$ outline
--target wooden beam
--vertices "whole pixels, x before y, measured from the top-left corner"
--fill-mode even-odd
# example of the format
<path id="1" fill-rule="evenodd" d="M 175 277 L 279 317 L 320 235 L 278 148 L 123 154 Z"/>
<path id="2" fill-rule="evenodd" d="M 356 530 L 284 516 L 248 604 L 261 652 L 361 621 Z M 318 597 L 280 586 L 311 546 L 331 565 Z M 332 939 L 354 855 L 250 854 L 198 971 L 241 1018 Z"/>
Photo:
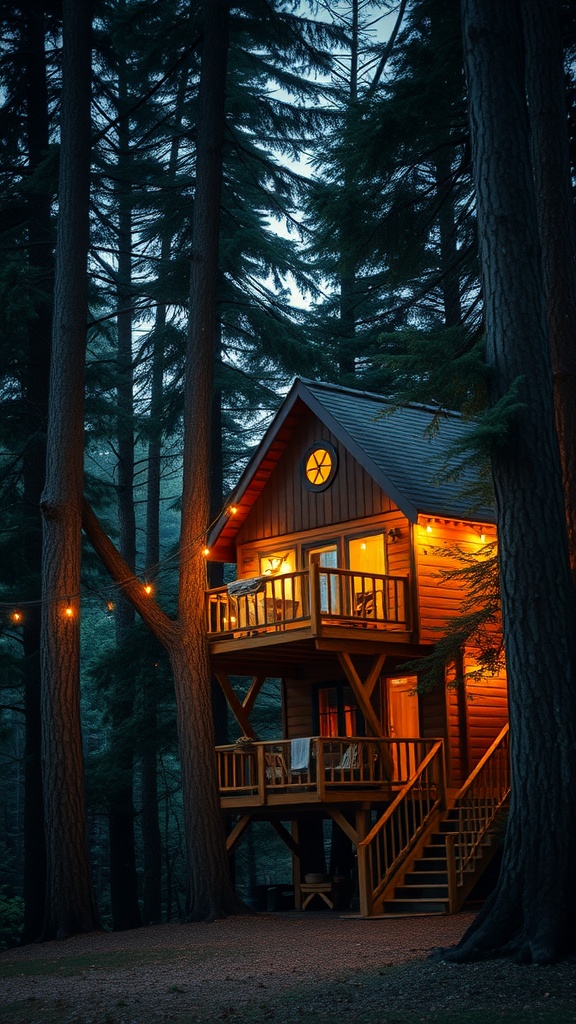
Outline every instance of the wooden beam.
<path id="1" fill-rule="evenodd" d="M 339 652 L 338 659 L 342 667 L 355 695 L 361 710 L 372 734 L 377 737 L 384 737 L 383 729 L 380 723 L 368 696 L 364 693 L 364 685 L 353 664 L 350 654 L 347 652 Z"/>
<path id="2" fill-rule="evenodd" d="M 247 715 L 249 715 L 253 709 L 255 702 L 264 682 L 267 677 L 266 674 L 256 674 L 253 678 L 243 702 L 242 703 Z"/>
<path id="3" fill-rule="evenodd" d="M 253 740 L 258 738 L 251 724 L 243 706 L 233 689 L 226 673 L 213 667 L 213 672 L 223 691 L 230 707 L 234 715 L 240 726 L 243 735 L 250 736 Z"/>
<path id="4" fill-rule="evenodd" d="M 226 849 L 228 853 L 232 852 L 235 846 L 252 820 L 252 815 L 244 813 L 226 838 Z"/>
<path id="5" fill-rule="evenodd" d="M 386 660 L 386 654 L 380 654 L 374 658 L 372 666 L 364 683 L 364 688 L 368 699 L 371 700 L 375 685 L 381 673 L 384 664 Z"/>
<path id="6" fill-rule="evenodd" d="M 330 816 L 348 837 L 354 845 L 358 845 L 360 838 L 358 832 L 351 824 L 345 816 L 340 810 L 333 808 L 335 809 L 330 809 Z"/>
<path id="7" fill-rule="evenodd" d="M 320 636 L 321 632 L 320 593 L 320 588 L 319 567 L 317 563 L 312 562 L 309 567 L 309 589 L 310 611 L 310 620 L 311 632 L 313 636 Z"/>
<path id="8" fill-rule="evenodd" d="M 279 836 L 286 845 L 294 857 L 300 858 L 301 854 L 300 847 L 291 834 L 281 822 L 274 819 L 270 819 L 270 823 Z"/>

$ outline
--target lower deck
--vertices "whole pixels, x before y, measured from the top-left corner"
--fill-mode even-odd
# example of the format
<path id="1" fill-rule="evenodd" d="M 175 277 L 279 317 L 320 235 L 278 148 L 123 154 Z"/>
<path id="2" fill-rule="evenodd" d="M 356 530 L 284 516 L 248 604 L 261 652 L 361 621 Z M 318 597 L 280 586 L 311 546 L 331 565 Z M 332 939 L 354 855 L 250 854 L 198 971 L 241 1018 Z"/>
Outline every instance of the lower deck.
<path id="1" fill-rule="evenodd" d="M 288 740 L 254 741 L 245 736 L 234 744 L 217 747 L 218 777 L 222 810 L 239 812 L 273 809 L 280 811 L 296 811 L 313 805 L 318 810 L 322 807 L 386 804 L 407 783 L 437 741 L 433 739 L 364 737 L 323 737 L 318 736 Z"/>
<path id="2" fill-rule="evenodd" d="M 455 913 L 487 865 L 493 853 L 492 830 L 508 798 L 510 786 L 509 771 L 508 729 L 506 725 L 459 791 L 455 793 L 447 791 L 443 741 L 404 738 L 348 737 L 315 737 L 259 742 L 244 737 L 236 744 L 217 748 L 221 803 L 230 827 L 226 845 L 231 853 L 253 820 L 268 820 L 291 852 L 296 907 L 303 906 L 314 893 L 332 906 L 338 895 L 338 885 L 354 878 L 361 915 L 369 916 L 398 905 L 418 908 L 416 912 Z M 336 840 L 340 865 L 345 864 L 347 871 L 325 875 L 323 837 L 318 828 L 324 818 L 333 821 L 331 861 Z M 422 872 L 418 859 L 438 861 L 438 889 L 443 895 L 429 904 L 429 894 L 421 895 Z"/>

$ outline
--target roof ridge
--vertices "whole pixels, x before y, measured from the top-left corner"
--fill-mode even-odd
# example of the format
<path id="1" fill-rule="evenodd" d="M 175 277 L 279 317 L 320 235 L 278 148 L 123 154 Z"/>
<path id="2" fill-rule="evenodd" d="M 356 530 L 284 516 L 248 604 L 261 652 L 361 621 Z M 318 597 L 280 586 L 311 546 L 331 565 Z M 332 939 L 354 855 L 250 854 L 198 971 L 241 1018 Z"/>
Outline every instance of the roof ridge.
<path id="1" fill-rule="evenodd" d="M 455 410 L 451 410 L 439 405 L 428 405 L 423 403 L 409 402 L 401 403 L 392 398 L 376 393 L 349 386 L 340 385 L 324 381 L 319 381 L 299 376 L 295 378 L 306 386 L 335 391 L 354 396 L 363 396 L 380 402 L 396 408 L 414 409 L 462 419 L 462 413 Z"/>

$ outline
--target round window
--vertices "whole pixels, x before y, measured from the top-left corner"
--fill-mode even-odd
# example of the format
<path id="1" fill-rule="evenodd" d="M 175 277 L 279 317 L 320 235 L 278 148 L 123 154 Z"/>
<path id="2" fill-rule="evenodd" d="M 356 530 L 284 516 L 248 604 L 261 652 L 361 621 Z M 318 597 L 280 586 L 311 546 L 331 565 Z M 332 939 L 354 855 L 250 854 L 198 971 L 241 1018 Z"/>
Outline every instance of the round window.
<path id="1" fill-rule="evenodd" d="M 322 490 L 330 485 L 336 473 L 337 467 L 337 453 L 333 446 L 327 442 L 315 443 L 308 449 L 304 457 L 303 466 L 304 482 L 308 489 L 317 491 Z"/>

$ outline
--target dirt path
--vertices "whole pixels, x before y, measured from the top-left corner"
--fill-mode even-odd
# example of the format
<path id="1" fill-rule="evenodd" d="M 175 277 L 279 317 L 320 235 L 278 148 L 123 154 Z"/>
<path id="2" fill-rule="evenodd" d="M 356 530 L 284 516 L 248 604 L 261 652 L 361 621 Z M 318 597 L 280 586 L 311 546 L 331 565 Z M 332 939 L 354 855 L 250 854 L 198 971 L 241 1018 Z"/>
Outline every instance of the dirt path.
<path id="1" fill-rule="evenodd" d="M 431 950 L 456 943 L 468 925 L 472 916 L 364 920 L 327 913 L 297 913 L 230 918 L 213 924 L 167 925 L 114 934 L 97 934 L 10 951 L 0 954 L 0 1020 L 9 1024 L 150 1024 L 203 1021 L 306 1023 L 360 1021 L 377 1024 L 437 1020 L 432 1014 L 443 1011 L 439 1020 L 486 1024 L 501 1020 L 576 1023 L 576 974 L 573 963 L 547 968 L 527 968 L 505 963 L 456 966 L 428 960 Z M 537 1016 L 513 1016 L 527 1008 Z"/>

